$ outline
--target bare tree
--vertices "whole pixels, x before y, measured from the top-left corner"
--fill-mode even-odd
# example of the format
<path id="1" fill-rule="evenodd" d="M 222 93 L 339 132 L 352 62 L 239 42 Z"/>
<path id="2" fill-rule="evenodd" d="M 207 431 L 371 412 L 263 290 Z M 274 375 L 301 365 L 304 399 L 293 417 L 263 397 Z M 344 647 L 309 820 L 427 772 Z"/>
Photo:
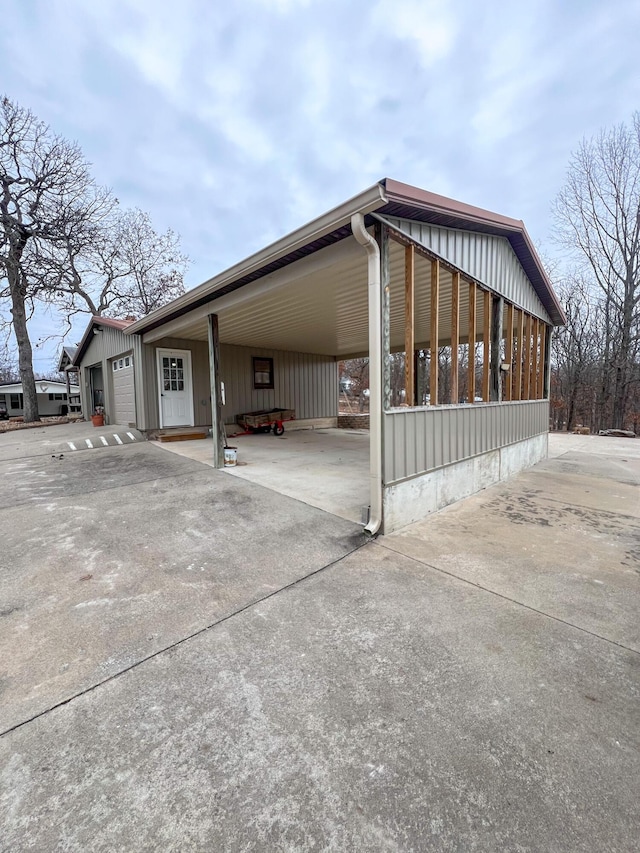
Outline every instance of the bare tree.
<path id="1" fill-rule="evenodd" d="M 39 421 L 32 361 L 32 349 L 27 327 L 31 299 L 35 296 L 30 286 L 26 259 L 35 257 L 43 246 L 56 244 L 63 240 L 71 222 L 81 213 L 82 201 L 91 183 L 86 162 L 77 146 L 51 134 L 48 128 L 28 111 L 4 98 L 0 104 L 0 277 L 5 280 L 11 307 L 11 320 L 18 348 L 19 370 L 23 388 L 25 421 Z"/>
<path id="2" fill-rule="evenodd" d="M 633 385 L 637 382 L 637 354 L 639 333 L 640 273 L 640 113 L 635 113 L 630 127 L 623 125 L 602 133 L 594 139 L 584 140 L 571 158 L 566 184 L 556 200 L 556 216 L 560 241 L 574 252 L 578 259 L 593 278 L 603 297 L 604 320 L 604 356 L 611 369 L 610 377 L 603 371 L 604 384 L 600 389 L 600 408 L 604 410 L 606 396 L 611 395 L 612 422 L 613 428 L 623 428 L 628 414 Z"/>
<path id="3" fill-rule="evenodd" d="M 179 239 L 170 229 L 164 234 L 156 234 L 147 215 L 140 210 L 122 211 L 110 190 L 96 185 L 79 147 L 56 135 L 30 112 L 5 98 L 0 103 L 0 297 L 10 300 L 11 325 L 17 342 L 20 376 L 23 385 L 25 421 L 38 421 L 37 400 L 32 363 L 32 348 L 27 325 L 35 303 L 42 301 L 60 312 L 70 326 L 72 317 L 79 312 L 101 314 L 107 311 L 119 316 L 146 314 L 184 292 L 183 275 L 188 259 L 179 252 Z"/>
<path id="4" fill-rule="evenodd" d="M 153 228 L 148 214 L 138 209 L 122 211 L 113 204 L 107 212 L 105 199 L 94 199 L 94 210 L 101 212 L 96 221 L 86 221 L 68 235 L 62 250 L 55 246 L 45 264 L 39 264 L 44 286 L 41 290 L 68 316 L 87 310 L 95 316 L 108 312 L 112 316 L 143 316 L 185 292 L 183 277 L 188 260 L 180 251 L 178 236 L 170 229 L 159 235 Z"/>
<path id="5" fill-rule="evenodd" d="M 575 426 L 577 416 L 583 422 L 588 421 L 592 429 L 596 429 L 596 415 L 593 404 L 596 398 L 601 366 L 606 362 L 602 357 L 602 339 L 597 318 L 598 306 L 593 294 L 584 278 L 577 273 L 558 285 L 558 291 L 564 307 L 566 318 L 566 325 L 558 330 L 552 340 L 553 388 L 552 403 L 556 428 L 564 428 L 569 431 Z"/>

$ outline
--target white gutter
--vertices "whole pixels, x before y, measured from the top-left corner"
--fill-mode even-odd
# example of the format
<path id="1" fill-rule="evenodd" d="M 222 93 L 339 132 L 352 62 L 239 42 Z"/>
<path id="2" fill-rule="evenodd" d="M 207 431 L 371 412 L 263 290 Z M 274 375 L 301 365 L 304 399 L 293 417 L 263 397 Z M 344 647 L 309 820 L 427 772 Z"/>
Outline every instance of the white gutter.
<path id="1" fill-rule="evenodd" d="M 380 250 L 376 241 L 365 228 L 363 214 L 358 212 L 351 216 L 351 228 L 356 241 L 365 248 L 368 258 L 368 315 L 369 337 L 369 387 L 370 391 L 369 404 L 370 426 L 370 510 L 368 524 L 364 527 L 364 532 L 374 537 L 382 525 L 382 380 L 381 361 L 382 357 L 381 338 L 381 289 Z"/>

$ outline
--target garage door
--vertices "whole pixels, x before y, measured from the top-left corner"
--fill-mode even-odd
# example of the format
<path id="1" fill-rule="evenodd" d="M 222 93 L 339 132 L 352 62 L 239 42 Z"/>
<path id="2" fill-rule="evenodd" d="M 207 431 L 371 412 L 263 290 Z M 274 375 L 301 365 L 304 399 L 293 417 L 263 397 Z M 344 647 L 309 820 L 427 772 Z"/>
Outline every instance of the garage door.
<path id="1" fill-rule="evenodd" d="M 135 400 L 133 370 L 133 357 L 130 353 L 112 360 L 112 370 L 115 411 L 113 417 L 113 423 L 125 425 L 135 425 Z"/>

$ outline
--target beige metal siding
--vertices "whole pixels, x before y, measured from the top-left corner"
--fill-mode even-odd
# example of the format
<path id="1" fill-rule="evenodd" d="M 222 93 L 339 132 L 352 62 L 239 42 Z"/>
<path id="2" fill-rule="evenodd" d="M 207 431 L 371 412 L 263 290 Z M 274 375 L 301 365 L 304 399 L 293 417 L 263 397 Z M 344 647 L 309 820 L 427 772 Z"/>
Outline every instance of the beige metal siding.
<path id="1" fill-rule="evenodd" d="M 548 400 L 518 402 L 394 410 L 384 414 L 384 483 L 388 485 L 543 433 L 548 430 L 549 412 Z"/>
<path id="2" fill-rule="evenodd" d="M 338 393 L 337 366 L 334 357 L 221 344 L 221 378 L 225 385 L 226 404 L 223 408 L 223 416 L 226 423 L 233 423 L 239 413 L 280 406 L 295 409 L 297 419 L 337 417 Z M 195 425 L 211 425 L 211 399 L 208 343 L 176 338 L 164 338 L 151 345 L 142 345 L 145 422 L 145 429 L 159 428 L 158 391 L 156 348 L 191 350 L 194 391 Z M 274 389 L 270 391 L 253 389 L 252 356 L 274 358 Z"/>
<path id="3" fill-rule="evenodd" d="M 177 338 L 164 338 L 151 345 L 142 345 L 144 379 L 143 377 L 145 419 L 145 429 L 158 429 L 160 425 L 158 395 L 158 374 L 156 350 L 161 349 L 187 350 L 191 352 L 194 422 L 194 426 L 210 426 L 212 422 L 208 343 L 204 342 Z"/>
<path id="4" fill-rule="evenodd" d="M 86 350 L 82 359 L 81 382 L 81 394 L 84 417 L 89 418 L 92 412 L 89 384 L 89 367 L 100 363 L 103 369 L 105 404 L 105 415 L 108 422 L 115 422 L 115 406 L 113 394 L 113 385 L 110 374 L 111 366 L 107 361 L 117 355 L 123 355 L 130 352 L 132 340 L 120 330 L 105 326 L 94 335 Z"/>
<path id="5" fill-rule="evenodd" d="M 222 344 L 221 349 L 221 378 L 225 385 L 225 395 L 226 403 L 222 410 L 225 423 L 233 423 L 239 413 L 278 407 L 295 409 L 297 419 L 337 417 L 338 389 L 337 364 L 333 357 L 310 354 Z M 252 360 L 253 356 L 274 358 L 274 390 L 254 390 L 253 385 L 253 375 Z"/>
<path id="6" fill-rule="evenodd" d="M 384 217 L 393 225 L 417 241 L 465 271 L 478 282 L 486 284 L 510 301 L 550 324 L 551 320 L 520 263 L 507 238 L 498 236 L 435 226 L 420 222 L 392 217 Z"/>

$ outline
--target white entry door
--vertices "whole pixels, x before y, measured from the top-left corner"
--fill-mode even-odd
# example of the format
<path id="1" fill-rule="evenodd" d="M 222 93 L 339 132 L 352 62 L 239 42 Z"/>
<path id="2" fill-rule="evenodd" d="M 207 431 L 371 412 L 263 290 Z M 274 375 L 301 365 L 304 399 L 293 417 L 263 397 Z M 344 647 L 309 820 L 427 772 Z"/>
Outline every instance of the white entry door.
<path id="1" fill-rule="evenodd" d="M 160 426 L 164 428 L 178 426 L 193 426 L 194 422 L 193 411 L 193 399 L 191 369 L 191 353 L 187 351 L 157 349 L 159 383 L 160 415 Z"/>

